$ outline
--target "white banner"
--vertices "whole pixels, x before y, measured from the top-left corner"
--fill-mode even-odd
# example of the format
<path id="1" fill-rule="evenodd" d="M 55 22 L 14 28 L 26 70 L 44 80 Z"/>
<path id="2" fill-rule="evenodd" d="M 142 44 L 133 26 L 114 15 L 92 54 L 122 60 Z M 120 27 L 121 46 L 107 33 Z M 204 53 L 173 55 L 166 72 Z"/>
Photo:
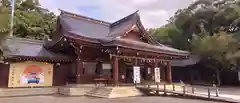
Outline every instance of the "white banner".
<path id="1" fill-rule="evenodd" d="M 155 82 L 158 83 L 160 82 L 160 68 L 156 68 L 154 69 L 155 75 Z"/>
<path id="2" fill-rule="evenodd" d="M 238 71 L 238 79 L 240 82 L 240 71 Z"/>
<path id="3" fill-rule="evenodd" d="M 140 67 L 136 66 L 133 67 L 134 75 L 133 82 L 136 83 L 140 83 L 141 82 L 140 79 Z"/>

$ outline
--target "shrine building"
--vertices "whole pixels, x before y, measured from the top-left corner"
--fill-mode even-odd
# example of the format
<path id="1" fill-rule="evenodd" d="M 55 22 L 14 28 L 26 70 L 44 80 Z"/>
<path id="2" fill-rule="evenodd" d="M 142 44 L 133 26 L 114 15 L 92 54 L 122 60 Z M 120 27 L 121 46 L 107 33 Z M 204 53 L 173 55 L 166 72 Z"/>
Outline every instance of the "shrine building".
<path id="1" fill-rule="evenodd" d="M 160 82 L 172 83 L 171 60 L 181 60 L 188 59 L 190 53 L 189 52 L 176 49 L 161 44 L 152 38 L 145 29 L 141 22 L 138 11 L 131 14 L 119 20 L 112 23 L 107 22 L 87 17 L 61 10 L 61 14 L 57 17 L 57 24 L 56 31 L 53 35 L 51 40 L 40 41 L 14 37 L 6 39 L 9 50 L 8 52 L 3 51 L 4 57 L 4 62 L 0 64 L 1 65 L 0 74 L 0 87 L 15 87 L 38 86 L 62 86 L 68 84 L 92 84 L 98 81 L 107 81 L 107 84 L 112 85 L 130 84 L 134 83 L 134 67 L 139 68 L 139 76 L 140 82 L 154 82 L 155 68 L 159 68 Z"/>

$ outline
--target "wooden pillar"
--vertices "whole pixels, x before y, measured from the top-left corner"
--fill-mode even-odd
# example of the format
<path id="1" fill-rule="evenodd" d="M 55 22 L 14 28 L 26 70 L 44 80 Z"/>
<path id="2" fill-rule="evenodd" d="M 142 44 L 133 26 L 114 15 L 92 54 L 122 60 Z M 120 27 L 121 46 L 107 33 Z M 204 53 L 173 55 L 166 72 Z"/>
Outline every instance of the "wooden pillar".
<path id="1" fill-rule="evenodd" d="M 172 71 L 170 61 L 168 61 L 167 64 L 167 79 L 169 83 L 172 83 Z"/>
<path id="2" fill-rule="evenodd" d="M 137 59 L 138 61 L 137 57 L 135 60 L 134 58 L 134 66 L 137 66 L 138 64 Z"/>
<path id="3" fill-rule="evenodd" d="M 154 68 L 158 67 L 158 63 L 156 59 L 154 62 Z"/>
<path id="4" fill-rule="evenodd" d="M 151 67 L 150 66 L 151 70 L 151 80 L 153 80 L 154 82 L 155 76 L 155 68 L 154 70 L 155 66 L 155 63 L 151 64 L 153 63 L 150 63 Z"/>
<path id="5" fill-rule="evenodd" d="M 145 77 L 146 80 L 149 80 L 149 74 L 148 71 L 149 73 L 148 66 L 146 63 L 147 62 L 144 62 L 144 65 Z"/>
<path id="6" fill-rule="evenodd" d="M 83 68 L 83 64 L 80 58 L 77 58 L 76 61 L 76 83 L 79 84 L 81 83 L 81 76 Z"/>
<path id="7" fill-rule="evenodd" d="M 82 46 L 80 45 L 74 44 L 71 46 L 73 46 L 75 50 L 74 50 L 76 55 L 78 56 L 76 60 L 76 83 L 79 84 L 81 83 L 81 76 L 83 68 L 83 64 L 81 60 L 81 58 Z"/>
<path id="8" fill-rule="evenodd" d="M 118 79 L 119 75 L 118 60 L 118 57 L 114 56 L 113 56 L 112 60 L 113 66 L 113 81 L 115 86 L 119 85 L 118 84 L 118 81 L 119 77 Z"/>

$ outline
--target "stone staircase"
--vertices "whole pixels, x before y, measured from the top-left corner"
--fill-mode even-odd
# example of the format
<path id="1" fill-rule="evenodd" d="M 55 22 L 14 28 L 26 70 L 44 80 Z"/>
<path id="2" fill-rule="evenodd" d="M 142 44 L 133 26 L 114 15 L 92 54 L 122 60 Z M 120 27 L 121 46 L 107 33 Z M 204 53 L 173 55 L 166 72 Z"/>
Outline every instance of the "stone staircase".
<path id="1" fill-rule="evenodd" d="M 78 87 L 63 87 L 59 88 L 59 94 L 65 95 L 68 96 L 82 96 L 91 91 L 95 88 L 91 86 L 80 86 Z"/>
<path id="2" fill-rule="evenodd" d="M 86 92 L 86 96 L 98 97 L 103 98 L 117 98 L 126 97 L 139 96 L 143 95 L 139 90 L 134 87 L 99 87 L 95 89 L 87 93 Z"/>
<path id="3" fill-rule="evenodd" d="M 108 98 L 111 93 L 113 88 L 111 87 L 100 87 L 96 88 L 91 91 L 87 93 L 86 94 L 85 96 L 97 97 L 104 98 Z"/>
<path id="4" fill-rule="evenodd" d="M 114 87 L 110 96 L 108 97 L 111 98 L 117 98 L 126 97 L 141 96 L 143 95 L 141 91 L 140 91 L 134 87 Z"/>
<path id="5" fill-rule="evenodd" d="M 40 95 L 44 95 L 57 94 L 58 92 L 58 88 L 50 87 L 52 88 L 6 88 L 0 89 L 0 97 L 4 97 L 19 96 L 27 96 Z"/>

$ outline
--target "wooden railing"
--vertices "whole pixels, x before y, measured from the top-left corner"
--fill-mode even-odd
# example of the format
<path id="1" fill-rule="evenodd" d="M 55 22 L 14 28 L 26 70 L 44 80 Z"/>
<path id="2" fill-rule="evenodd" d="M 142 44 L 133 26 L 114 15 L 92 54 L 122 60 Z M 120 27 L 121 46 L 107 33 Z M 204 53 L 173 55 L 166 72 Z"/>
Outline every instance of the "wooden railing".
<path id="1" fill-rule="evenodd" d="M 176 86 L 176 84 L 169 84 L 171 85 L 164 84 L 160 84 L 156 83 L 154 84 L 150 83 L 152 84 L 135 84 L 136 88 L 145 89 L 145 91 L 151 92 L 154 91 L 155 95 L 160 95 L 159 92 L 161 92 L 164 94 L 162 95 L 167 95 L 168 93 L 180 95 L 192 95 L 190 96 L 198 95 L 202 95 L 206 96 L 207 94 L 207 97 L 209 100 L 214 93 L 216 95 L 213 97 L 219 97 L 219 91 L 217 87 L 216 86 L 214 87 L 206 87 L 196 88 L 198 87 L 184 85 L 184 84 L 180 86 L 178 84 L 178 86 L 182 88 L 180 90 L 179 87 L 177 91 Z M 202 90 L 199 92 L 197 92 L 197 89 Z M 170 88 L 168 87 L 166 86 L 170 86 Z M 200 93 L 205 93 L 203 94 Z"/>

